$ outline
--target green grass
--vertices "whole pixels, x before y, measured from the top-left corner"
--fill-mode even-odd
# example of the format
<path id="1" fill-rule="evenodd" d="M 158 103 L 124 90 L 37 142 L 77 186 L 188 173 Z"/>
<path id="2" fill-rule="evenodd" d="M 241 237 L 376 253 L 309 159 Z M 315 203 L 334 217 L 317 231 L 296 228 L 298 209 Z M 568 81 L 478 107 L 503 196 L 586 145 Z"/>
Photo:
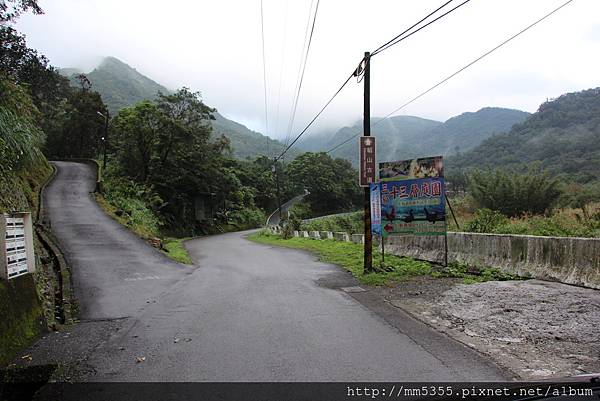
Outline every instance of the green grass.
<path id="1" fill-rule="evenodd" d="M 280 236 L 271 234 L 261 230 L 247 238 L 251 240 L 260 243 L 291 248 L 308 250 L 318 255 L 321 261 L 338 265 L 351 272 L 362 284 L 379 286 L 384 285 L 390 285 L 405 280 L 410 277 L 421 276 L 430 276 L 436 278 L 449 277 L 462 278 L 464 284 L 470 284 L 491 281 L 518 280 L 520 277 L 502 272 L 498 269 L 490 267 L 474 267 L 458 263 L 450 263 L 447 268 L 411 258 L 385 254 L 385 267 L 380 269 L 381 253 L 374 251 L 373 257 L 373 266 L 378 270 L 367 274 L 363 274 L 363 246 L 359 244 L 329 240 L 317 240 L 305 238 L 296 238 L 284 239 Z"/>
<path id="2" fill-rule="evenodd" d="M 380 253 L 374 251 L 373 264 L 379 271 L 363 274 L 363 249 L 362 245 L 346 242 L 342 242 L 331 240 L 315 240 L 303 238 L 293 238 L 285 240 L 280 237 L 263 232 L 259 232 L 248 237 L 250 240 L 265 244 L 308 250 L 316 253 L 321 261 L 338 265 L 351 272 L 363 285 L 389 285 L 412 276 L 429 275 L 433 272 L 431 264 L 409 258 L 390 255 L 386 254 L 385 261 L 385 270 L 379 269 L 381 258 Z"/>
<path id="3" fill-rule="evenodd" d="M 162 252 L 170 258 L 180 263 L 190 265 L 194 263 L 183 245 L 183 243 L 187 238 L 178 239 L 172 238 L 166 238 L 163 242 L 163 248 Z"/>
<path id="4" fill-rule="evenodd" d="M 146 224 L 145 220 L 139 220 L 133 219 L 128 215 L 123 215 L 119 216 L 116 214 L 117 208 L 106 200 L 103 196 L 96 194 L 96 200 L 99 205 L 108 215 L 143 239 L 146 240 L 160 236 L 158 230 L 152 225 Z M 161 241 L 164 249 L 160 251 L 176 262 L 184 264 L 193 264 L 192 260 L 182 243 L 188 238 L 166 238 Z"/>
<path id="5" fill-rule="evenodd" d="M 436 271 L 432 273 L 432 277 L 449 277 L 462 278 L 465 284 L 479 283 L 489 281 L 525 280 L 526 278 L 503 272 L 495 267 L 485 267 L 469 266 L 463 263 L 453 262 L 445 269 L 440 271 Z"/>

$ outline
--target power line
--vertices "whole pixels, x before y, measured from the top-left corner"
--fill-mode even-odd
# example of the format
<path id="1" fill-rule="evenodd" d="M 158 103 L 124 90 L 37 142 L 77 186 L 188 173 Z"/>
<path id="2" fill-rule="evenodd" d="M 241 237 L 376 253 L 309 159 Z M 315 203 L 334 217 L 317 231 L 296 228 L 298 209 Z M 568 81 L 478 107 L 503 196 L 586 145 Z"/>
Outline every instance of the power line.
<path id="1" fill-rule="evenodd" d="M 268 138 L 268 118 L 267 95 L 267 91 L 266 68 L 265 46 L 264 23 L 263 0 L 261 0 L 260 4 L 261 22 L 261 28 L 262 48 L 263 70 L 264 95 L 265 117 L 265 134 Z M 269 151 L 269 142 L 267 137 L 267 155 Z"/>
<path id="2" fill-rule="evenodd" d="M 407 29 L 392 39 L 390 40 L 371 52 L 372 55 L 378 52 L 391 43 L 424 21 L 431 16 L 436 13 L 454 0 L 449 0 L 443 4 L 435 10 Z"/>
<path id="3" fill-rule="evenodd" d="M 346 79 L 343 83 L 330 99 L 327 102 L 322 108 L 296 137 L 281 153 L 279 156 L 274 159 L 274 163 L 281 158 L 300 138 L 324 111 L 334 99 L 342 90 L 347 84 L 354 75 L 355 77 L 355 71 Z"/>
<path id="4" fill-rule="evenodd" d="M 383 45 L 372 53 L 371 56 L 373 56 L 391 47 L 415 34 L 444 17 L 453 12 L 464 5 L 471 0 L 465 0 L 465 1 L 439 16 L 405 36 L 401 36 L 403 35 L 441 9 L 454 0 L 451 0 L 444 4 L 417 23 L 390 41 Z"/>
<path id="5" fill-rule="evenodd" d="M 298 104 L 300 94 L 304 76 L 308 58 L 309 53 L 315 26 L 318 9 L 320 0 L 317 0 L 311 29 L 309 38 L 308 43 L 304 57 L 304 63 L 302 69 L 301 75 L 299 77 L 299 81 L 297 87 L 297 93 L 296 93 L 292 112 L 290 121 L 288 127 L 288 132 L 286 136 L 286 140 L 285 144 L 287 145 L 289 141 L 293 127 L 294 122 Z"/>
<path id="6" fill-rule="evenodd" d="M 575 0 L 569 0 L 564 3 L 512 36 L 502 42 L 493 48 L 450 75 L 423 92 L 411 99 L 382 118 L 372 125 L 375 126 L 399 111 L 435 89 L 452 78 L 487 56 L 505 45 L 557 12 Z M 325 152 L 330 153 L 349 142 L 361 134 L 359 133 L 351 137 Z"/>
<path id="7" fill-rule="evenodd" d="M 283 72 L 285 64 L 285 55 L 287 32 L 287 28 L 288 10 L 289 0 L 286 0 L 285 4 L 284 19 L 284 31 L 282 43 L 282 47 L 281 51 L 282 53 L 280 67 L 279 84 L 277 102 L 276 115 L 275 130 L 277 134 L 279 131 L 279 117 L 280 113 L 281 93 Z"/>
<path id="8" fill-rule="evenodd" d="M 409 37 L 435 22 L 441 18 L 447 15 L 466 3 L 471 0 L 467 0 L 423 26 L 417 30 L 404 37 L 400 37 L 408 32 L 454 0 L 449 0 L 415 24 L 414 24 L 402 33 L 378 48 L 376 51 L 378 53 L 388 48 Z M 299 139 L 314 122 L 339 93 L 352 77 L 360 74 L 360 66 L 355 70 L 353 72 L 319 112 L 289 145 L 287 143 L 289 139 L 289 133 L 291 133 L 291 125 L 289 128 L 289 132 L 285 142 L 286 146 L 282 153 L 275 159 L 275 161 L 281 158 Z M 360 62 L 364 61 L 364 59 Z"/>

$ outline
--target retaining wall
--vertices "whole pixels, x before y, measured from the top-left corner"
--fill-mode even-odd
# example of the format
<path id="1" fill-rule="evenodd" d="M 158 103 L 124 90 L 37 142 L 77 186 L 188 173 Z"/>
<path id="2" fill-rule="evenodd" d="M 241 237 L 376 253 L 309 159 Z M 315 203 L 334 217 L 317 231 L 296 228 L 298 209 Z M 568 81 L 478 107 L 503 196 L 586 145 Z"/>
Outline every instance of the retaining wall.
<path id="1" fill-rule="evenodd" d="M 523 276 L 554 281 L 600 289 L 600 239 L 589 238 L 551 237 L 448 232 L 448 260 L 461 262 L 472 265 L 495 267 L 507 272 Z M 401 256 L 407 256 L 439 263 L 444 259 L 444 237 L 397 236 L 386 239 L 386 251 Z"/>
<path id="2" fill-rule="evenodd" d="M 448 232 L 448 260 L 465 263 L 470 265 L 495 267 L 507 272 L 522 276 L 554 281 L 600 289 L 600 239 L 593 238 L 546 237 L 536 236 Z M 387 252 L 400 256 L 406 256 L 438 263 L 444 263 L 444 237 L 397 236 L 387 238 L 385 248 Z M 331 239 L 342 241 L 360 243 L 364 242 L 362 234 L 348 234 L 344 232 L 312 232 L 301 231 L 293 233 L 296 237 Z"/>

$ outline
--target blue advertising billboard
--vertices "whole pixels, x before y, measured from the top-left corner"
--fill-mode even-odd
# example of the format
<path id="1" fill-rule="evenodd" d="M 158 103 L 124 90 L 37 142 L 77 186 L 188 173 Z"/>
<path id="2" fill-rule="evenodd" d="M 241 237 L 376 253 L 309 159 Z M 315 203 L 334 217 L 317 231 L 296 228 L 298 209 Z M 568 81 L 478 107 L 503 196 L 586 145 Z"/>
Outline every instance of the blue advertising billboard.
<path id="1" fill-rule="evenodd" d="M 380 164 L 380 176 L 383 180 L 380 184 L 381 204 L 381 223 L 383 236 L 394 234 L 405 235 L 446 235 L 445 186 L 443 175 L 443 163 L 441 157 L 417 159 Z"/>

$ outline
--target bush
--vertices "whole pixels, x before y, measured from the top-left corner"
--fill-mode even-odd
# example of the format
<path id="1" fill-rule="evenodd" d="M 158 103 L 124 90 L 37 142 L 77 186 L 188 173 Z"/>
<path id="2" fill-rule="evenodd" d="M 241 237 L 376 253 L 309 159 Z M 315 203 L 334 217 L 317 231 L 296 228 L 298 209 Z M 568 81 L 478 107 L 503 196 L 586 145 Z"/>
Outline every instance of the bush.
<path id="1" fill-rule="evenodd" d="M 485 208 L 498 211 L 506 216 L 512 217 L 524 214 L 543 214 L 552 207 L 561 195 L 560 184 L 558 179 L 550 177 L 548 173 L 540 170 L 537 166 L 532 166 L 526 174 L 500 170 L 474 171 L 469 178 L 469 191 L 479 205 Z"/>
<path id="2" fill-rule="evenodd" d="M 159 197 L 149 189 L 132 181 L 123 178 L 109 177 L 104 181 L 104 197 L 109 204 L 118 209 L 116 212 L 118 216 L 127 220 L 126 224 L 143 228 L 141 231 L 146 233 L 150 236 L 159 236 L 160 228 L 163 224 L 156 211 L 156 210 L 162 203 Z"/>
<path id="3" fill-rule="evenodd" d="M 509 221 L 504 215 L 499 212 L 485 208 L 477 210 L 473 219 L 465 226 L 465 231 L 469 232 L 484 233 L 489 233 L 494 232 L 495 229 L 500 226 L 508 223 Z"/>
<path id="4" fill-rule="evenodd" d="M 228 217 L 230 222 L 231 223 L 241 228 L 254 228 L 258 227 L 263 226 L 266 220 L 265 215 L 263 211 L 257 208 L 246 208 L 237 210 L 230 213 Z"/>

